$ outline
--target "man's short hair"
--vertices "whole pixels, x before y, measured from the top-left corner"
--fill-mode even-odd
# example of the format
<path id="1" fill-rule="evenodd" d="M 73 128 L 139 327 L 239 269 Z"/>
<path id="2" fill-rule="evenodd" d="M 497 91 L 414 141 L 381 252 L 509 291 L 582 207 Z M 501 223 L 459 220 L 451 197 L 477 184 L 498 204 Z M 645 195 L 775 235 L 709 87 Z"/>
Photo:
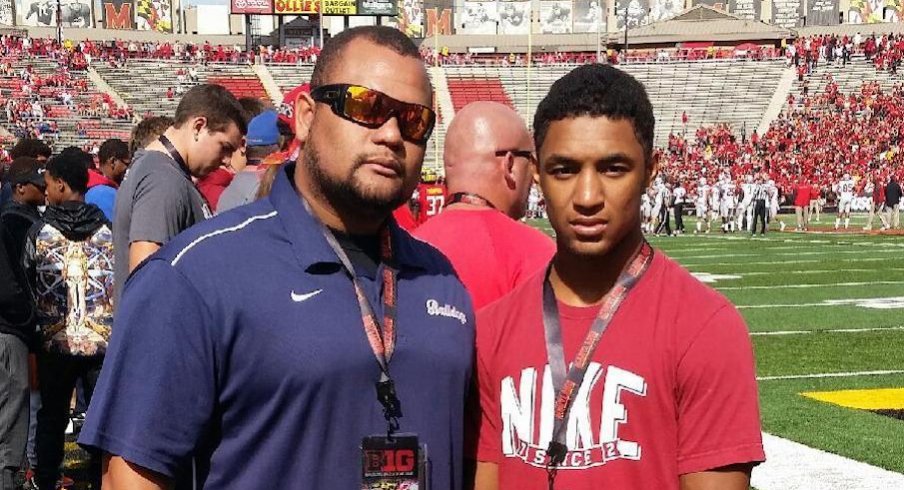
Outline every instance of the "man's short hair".
<path id="1" fill-rule="evenodd" d="M 137 124 L 133 129 L 131 133 L 130 150 L 133 155 L 139 149 L 144 148 L 158 138 L 174 123 L 174 118 L 167 116 L 157 116 L 144 119 Z"/>
<path id="2" fill-rule="evenodd" d="M 627 120 L 632 124 L 636 138 L 643 148 L 645 161 L 649 162 L 652 158 L 655 122 L 652 106 L 644 86 L 632 76 L 620 70 L 607 65 L 589 64 L 578 67 L 555 82 L 546 96 L 538 105 L 534 118 L 533 125 L 536 148 L 539 153 L 551 123 L 560 120 L 585 116 L 594 117 L 604 117 L 614 120 Z"/>
<path id="3" fill-rule="evenodd" d="M 89 179 L 88 172 L 88 162 L 92 160 L 91 156 L 78 148 L 72 147 L 67 148 L 57 156 L 49 160 L 45 167 L 46 171 L 53 177 L 61 180 L 67 184 L 72 191 L 82 194 L 86 193 Z"/>
<path id="4" fill-rule="evenodd" d="M 6 177 L 11 185 L 30 183 L 43 187 L 43 178 L 40 173 L 42 166 L 35 157 L 21 156 L 12 161 L 7 171 Z"/>
<path id="5" fill-rule="evenodd" d="M 130 150 L 128 144 L 121 140 L 116 138 L 112 138 L 103 142 L 99 148 L 98 157 L 100 163 L 102 164 L 112 159 L 117 159 L 122 160 L 128 163 L 130 159 Z"/>
<path id="6" fill-rule="evenodd" d="M 326 82 L 333 65 L 341 59 L 341 55 L 345 48 L 353 41 L 359 39 L 367 40 L 378 46 L 388 48 L 402 56 L 420 59 L 420 52 L 410 38 L 396 28 L 385 26 L 359 26 L 341 32 L 327 42 L 319 56 L 315 65 L 310 84 L 312 90 L 322 85 Z"/>
<path id="7" fill-rule="evenodd" d="M 208 129 L 217 132 L 226 130 L 230 123 L 234 122 L 243 136 L 247 131 L 247 117 L 241 105 L 233 94 L 224 87 L 216 84 L 203 84 L 194 87 L 184 94 L 178 105 L 175 114 L 174 127 L 179 128 L 193 117 L 206 117 Z"/>
<path id="8" fill-rule="evenodd" d="M 10 156 L 12 159 L 16 159 L 20 157 L 28 157 L 37 158 L 42 157 L 49 158 L 52 154 L 52 150 L 47 144 L 40 140 L 32 138 L 24 138 L 19 140 L 10 152 Z"/>
<path id="9" fill-rule="evenodd" d="M 273 105 L 257 97 L 249 96 L 243 96 L 238 99 L 239 104 L 241 105 L 249 122 L 255 117 L 268 110 L 273 109 Z"/>

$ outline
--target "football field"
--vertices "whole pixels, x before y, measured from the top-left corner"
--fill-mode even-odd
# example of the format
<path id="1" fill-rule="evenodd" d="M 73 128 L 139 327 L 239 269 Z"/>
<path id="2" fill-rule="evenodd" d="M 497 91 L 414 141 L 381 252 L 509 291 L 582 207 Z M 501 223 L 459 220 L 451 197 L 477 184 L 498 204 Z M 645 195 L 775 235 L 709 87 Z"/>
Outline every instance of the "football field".
<path id="1" fill-rule="evenodd" d="M 768 435 L 767 458 L 775 459 L 754 471 L 754 483 L 760 490 L 806 488 L 825 490 L 859 488 L 904 488 L 904 337 L 904 236 L 870 236 L 863 233 L 773 233 L 753 239 L 746 233 L 729 234 L 717 233 L 648 238 L 651 243 L 732 301 L 747 321 L 756 355 L 763 428 Z M 538 221 L 533 224 L 551 234 L 547 223 Z M 693 230 L 694 220 L 686 220 L 686 230 Z M 838 459 L 809 447 L 844 457 Z"/>

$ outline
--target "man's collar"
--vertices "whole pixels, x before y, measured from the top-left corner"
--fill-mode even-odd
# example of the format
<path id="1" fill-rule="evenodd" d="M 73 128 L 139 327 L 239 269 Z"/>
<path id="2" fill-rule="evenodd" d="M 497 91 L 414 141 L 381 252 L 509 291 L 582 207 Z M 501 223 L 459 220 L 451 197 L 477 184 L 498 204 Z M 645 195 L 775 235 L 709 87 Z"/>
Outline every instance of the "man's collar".
<path id="1" fill-rule="evenodd" d="M 302 202 L 302 198 L 294 186 L 295 162 L 286 164 L 276 175 L 269 199 L 286 231 L 294 253 L 302 268 L 307 270 L 318 264 L 340 264 L 339 259 L 329 245 L 322 233 L 324 227 L 318 219 L 310 214 Z M 388 222 L 395 260 L 402 268 L 428 269 L 430 265 L 429 260 L 418 252 L 414 239 L 398 226 L 394 219 L 390 215 Z"/>

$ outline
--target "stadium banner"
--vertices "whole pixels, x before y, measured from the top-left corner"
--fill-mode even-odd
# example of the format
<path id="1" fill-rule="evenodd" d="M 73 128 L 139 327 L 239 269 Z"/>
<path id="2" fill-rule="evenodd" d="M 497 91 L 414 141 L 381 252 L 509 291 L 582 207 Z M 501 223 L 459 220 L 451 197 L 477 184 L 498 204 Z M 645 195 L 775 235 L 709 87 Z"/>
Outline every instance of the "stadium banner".
<path id="1" fill-rule="evenodd" d="M 135 7 L 135 23 L 138 30 L 162 32 L 167 33 L 173 33 L 173 21 L 171 0 L 136 0 Z"/>
<path id="2" fill-rule="evenodd" d="M 693 0 L 693 6 L 700 5 L 705 5 L 716 9 L 725 12 L 729 12 L 729 0 Z"/>
<path id="3" fill-rule="evenodd" d="M 42 27 L 56 26 L 56 0 L 21 0 L 18 6 L 18 10 L 20 18 L 19 25 Z"/>
<path id="4" fill-rule="evenodd" d="M 492 35 L 496 34 L 497 22 L 497 11 L 496 2 L 471 2 L 465 1 L 464 5 L 456 33 L 461 34 L 469 34 Z"/>
<path id="5" fill-rule="evenodd" d="M 531 1 L 498 1 L 499 34 L 516 35 L 525 35 L 529 33 L 531 10 Z"/>
<path id="6" fill-rule="evenodd" d="M 412 38 L 421 38 L 425 37 L 424 24 L 424 12 L 423 5 L 421 0 L 399 0 L 398 15 L 397 19 L 399 29 L 408 36 Z"/>
<path id="7" fill-rule="evenodd" d="M 424 12 L 426 20 L 426 37 L 432 36 L 438 32 L 439 35 L 453 35 L 454 6 L 451 0 L 441 0 L 436 2 L 431 2 L 431 7 L 425 9 Z"/>
<path id="8" fill-rule="evenodd" d="M 558 34 L 571 33 L 573 27 L 572 20 L 573 6 L 571 0 L 552 0 L 554 1 L 541 0 L 539 13 L 540 19 L 540 32 L 545 34 L 547 33 Z"/>
<path id="9" fill-rule="evenodd" d="M 358 15 L 395 16 L 397 15 L 397 5 L 394 0 L 357 0 L 357 11 Z"/>
<path id="10" fill-rule="evenodd" d="M 607 16 L 605 10 L 605 4 L 599 0 L 575 0 L 574 5 L 574 10 L 573 33 L 585 33 L 606 32 L 607 28 Z"/>
<path id="11" fill-rule="evenodd" d="M 648 24 L 647 15 L 651 8 L 649 0 L 615 0 L 616 10 L 616 23 L 618 31 L 625 29 L 625 21 L 626 15 L 625 10 L 627 7 L 627 22 L 628 28 L 633 28 L 642 26 Z"/>
<path id="12" fill-rule="evenodd" d="M 886 22 L 897 22 L 904 13 L 896 0 L 855 0 L 851 0 L 847 18 L 847 23 L 854 24 L 866 24 Z M 888 18 L 883 19 L 884 14 L 888 14 Z"/>
<path id="13" fill-rule="evenodd" d="M 801 0 L 772 0 L 772 24 L 787 28 L 795 28 L 800 26 L 801 13 L 803 5 Z"/>
<path id="14" fill-rule="evenodd" d="M 273 13 L 273 4 L 272 0 L 231 0 L 230 4 L 231 14 L 248 14 L 267 15 Z"/>
<path id="15" fill-rule="evenodd" d="M 651 0 L 651 5 L 648 17 L 646 22 L 657 22 L 670 19 L 678 15 L 684 10 L 685 2 L 682 0 Z"/>
<path id="16" fill-rule="evenodd" d="M 840 8 L 839 0 L 807 0 L 806 19 L 807 26 L 814 25 L 824 25 L 826 26 L 838 24 L 838 16 Z"/>
<path id="17" fill-rule="evenodd" d="M 102 3 L 103 13 L 103 22 L 106 29 L 134 29 L 135 25 L 133 19 L 133 11 L 134 5 L 132 0 L 106 0 Z"/>
<path id="18" fill-rule="evenodd" d="M 91 27 L 92 23 L 92 4 L 91 0 L 71 0 L 67 3 L 63 3 L 60 8 L 62 23 L 63 27 L 77 27 L 82 28 Z"/>
<path id="19" fill-rule="evenodd" d="M 759 21 L 761 16 L 761 0 L 729 0 L 729 12 L 745 20 Z M 795 0 L 796 2 L 800 2 L 802 0 Z M 773 7 L 773 14 L 775 13 L 775 9 Z"/>
<path id="20" fill-rule="evenodd" d="M 320 12 L 321 0 L 274 0 L 274 13 L 295 15 L 304 14 L 314 14 Z M 322 0 L 323 5 L 324 15 L 357 15 L 357 7 L 356 0 Z"/>
<path id="21" fill-rule="evenodd" d="M 12 0 L 0 0 L 0 24 L 10 26 L 14 25 L 13 18 L 13 7 Z"/>

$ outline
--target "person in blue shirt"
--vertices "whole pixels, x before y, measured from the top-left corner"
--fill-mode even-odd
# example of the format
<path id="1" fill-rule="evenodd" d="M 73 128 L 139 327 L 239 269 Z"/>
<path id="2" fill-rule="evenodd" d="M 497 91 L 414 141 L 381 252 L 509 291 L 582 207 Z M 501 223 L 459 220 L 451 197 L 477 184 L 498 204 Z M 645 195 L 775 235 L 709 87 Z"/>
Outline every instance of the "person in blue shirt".
<path id="1" fill-rule="evenodd" d="M 117 310 L 112 339 L 79 443 L 105 453 L 104 488 L 137 490 L 170 488 L 237 489 L 354 489 L 363 485 L 362 446 L 370 435 L 414 433 L 429 463 L 420 474 L 434 489 L 460 490 L 463 482 L 463 421 L 473 362 L 474 316 L 468 294 L 445 257 L 432 247 L 409 236 L 391 218 L 392 211 L 409 198 L 419 179 L 426 144 L 435 122 L 430 82 L 416 47 L 406 36 L 391 27 L 369 26 L 344 31 L 329 41 L 313 70 L 312 93 L 303 95 L 296 104 L 297 137 L 304 149 L 298 161 L 283 166 L 268 197 L 202 222 L 170 241 L 131 275 Z"/>

